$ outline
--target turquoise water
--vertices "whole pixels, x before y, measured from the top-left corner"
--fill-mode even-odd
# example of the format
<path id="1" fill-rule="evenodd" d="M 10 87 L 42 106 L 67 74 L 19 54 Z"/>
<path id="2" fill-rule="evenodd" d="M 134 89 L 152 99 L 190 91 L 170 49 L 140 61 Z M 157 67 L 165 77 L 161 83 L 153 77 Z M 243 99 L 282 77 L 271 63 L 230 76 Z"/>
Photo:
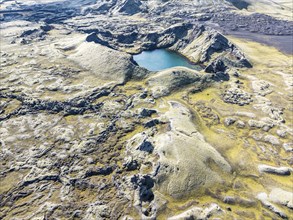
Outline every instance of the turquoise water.
<path id="1" fill-rule="evenodd" d="M 200 66 L 189 63 L 187 59 L 174 52 L 164 49 L 155 49 L 157 50 L 149 51 L 144 51 L 141 53 L 133 56 L 133 58 L 137 63 L 138 65 L 147 69 L 151 71 L 158 71 L 169 68 L 177 66 L 182 66 L 197 70 L 201 69 Z"/>

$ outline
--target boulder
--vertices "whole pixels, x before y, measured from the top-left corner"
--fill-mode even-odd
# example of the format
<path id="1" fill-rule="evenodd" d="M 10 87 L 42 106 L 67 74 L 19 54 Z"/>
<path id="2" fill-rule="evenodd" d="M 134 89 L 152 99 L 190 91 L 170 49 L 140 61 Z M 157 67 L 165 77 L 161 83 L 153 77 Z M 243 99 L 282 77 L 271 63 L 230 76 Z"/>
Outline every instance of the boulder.
<path id="1" fill-rule="evenodd" d="M 284 138 L 287 136 L 287 131 L 285 130 L 277 130 L 276 132 L 279 137 Z"/>
<path id="2" fill-rule="evenodd" d="M 289 143 L 285 143 L 282 145 L 285 151 L 288 152 L 293 152 L 293 143 L 291 142 Z"/>
<path id="3" fill-rule="evenodd" d="M 260 193 L 257 195 L 257 199 L 259 199 L 263 205 L 264 206 L 282 218 L 287 218 L 287 215 L 276 206 L 273 204 L 268 200 L 268 196 L 267 194 L 263 192 L 264 193 Z"/>
<path id="4" fill-rule="evenodd" d="M 243 128 L 247 125 L 244 124 L 246 123 L 240 120 L 239 119 L 236 123 L 236 127 L 239 128 Z"/>
<path id="5" fill-rule="evenodd" d="M 178 215 L 168 218 L 168 220 L 190 220 L 209 219 L 211 216 L 216 215 L 223 213 L 223 211 L 217 204 L 213 203 L 208 207 L 206 208 L 194 207 Z"/>
<path id="6" fill-rule="evenodd" d="M 149 121 L 144 124 L 145 129 L 146 128 L 150 128 L 155 126 L 161 123 L 160 122 L 158 119 L 153 119 Z"/>
<path id="7" fill-rule="evenodd" d="M 249 199 L 242 198 L 237 196 L 226 196 L 223 198 L 223 202 L 227 204 L 235 205 L 236 204 L 246 207 L 254 207 L 256 205 L 256 201 Z"/>
<path id="8" fill-rule="evenodd" d="M 276 125 L 270 120 L 265 119 L 259 120 L 254 120 L 252 119 L 248 121 L 248 126 L 249 124 L 250 128 L 260 128 L 265 131 L 268 131 L 274 127 Z"/>
<path id="9" fill-rule="evenodd" d="M 150 117 L 154 114 L 158 112 L 157 111 L 153 109 L 141 108 L 143 109 L 139 109 L 140 113 L 139 112 L 140 117 L 144 118 L 149 117 Z"/>
<path id="10" fill-rule="evenodd" d="M 236 121 L 236 119 L 235 118 L 227 117 L 226 119 L 225 117 L 224 124 L 227 126 L 229 126 L 235 123 Z"/>
<path id="11" fill-rule="evenodd" d="M 272 174 L 283 175 L 290 175 L 292 169 L 288 167 L 275 167 L 267 165 L 259 165 L 258 168 L 259 172 L 263 173 L 263 172 Z"/>
<path id="12" fill-rule="evenodd" d="M 137 160 L 135 160 L 130 156 L 128 157 L 126 157 L 124 161 L 123 166 L 127 171 L 130 171 L 135 170 L 139 168 L 139 164 L 138 164 Z"/>
<path id="13" fill-rule="evenodd" d="M 279 188 L 275 188 L 270 192 L 269 196 L 269 200 L 275 203 L 280 204 L 286 206 L 291 209 L 293 209 L 293 193 L 291 192 L 289 192 Z"/>
<path id="14" fill-rule="evenodd" d="M 272 135 L 267 135 L 263 137 L 263 141 L 271 144 L 277 146 L 275 145 L 280 145 L 280 142 L 278 138 Z"/>

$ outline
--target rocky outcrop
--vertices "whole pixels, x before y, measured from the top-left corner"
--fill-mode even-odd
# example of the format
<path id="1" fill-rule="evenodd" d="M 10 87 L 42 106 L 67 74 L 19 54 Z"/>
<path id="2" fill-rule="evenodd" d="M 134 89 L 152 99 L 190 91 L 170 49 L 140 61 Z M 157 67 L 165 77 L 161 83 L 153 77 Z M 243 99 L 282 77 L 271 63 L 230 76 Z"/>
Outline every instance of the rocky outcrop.
<path id="1" fill-rule="evenodd" d="M 112 12 L 113 14 L 118 13 L 124 13 L 128 15 L 131 15 L 145 11 L 145 7 L 144 9 L 142 2 L 139 0 L 123 0 L 121 1 L 117 1 L 119 2 L 112 10 Z"/>
<path id="2" fill-rule="evenodd" d="M 212 62 L 205 68 L 205 72 L 210 73 L 224 72 L 228 69 L 227 68 L 224 63 L 221 59 L 218 59 Z"/>
<path id="3" fill-rule="evenodd" d="M 238 88 L 233 88 L 233 87 L 227 90 L 222 94 L 222 98 L 224 102 L 234 104 L 241 105 L 239 106 L 247 105 L 253 101 L 252 98 L 251 94 L 248 93 Z"/>
<path id="4" fill-rule="evenodd" d="M 213 30 L 203 28 L 194 36 L 190 36 L 187 42 L 184 43 L 180 41 L 175 44 L 172 48 L 173 48 L 185 56 L 193 62 L 198 63 L 208 63 L 209 61 L 216 62 L 215 64 L 211 64 L 207 69 L 208 72 L 215 71 L 213 72 L 226 70 L 226 66 L 247 67 L 251 67 L 251 65 L 242 52 L 224 36 L 218 32 Z M 217 61 L 213 61 L 217 58 L 221 59 Z"/>

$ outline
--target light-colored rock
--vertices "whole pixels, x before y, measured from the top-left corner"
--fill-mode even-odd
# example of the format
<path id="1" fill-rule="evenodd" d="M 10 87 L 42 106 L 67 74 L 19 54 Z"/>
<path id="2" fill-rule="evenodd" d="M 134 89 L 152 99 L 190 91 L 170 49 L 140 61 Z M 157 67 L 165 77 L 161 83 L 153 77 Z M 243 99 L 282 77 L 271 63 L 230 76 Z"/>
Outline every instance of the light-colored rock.
<path id="1" fill-rule="evenodd" d="M 293 143 L 291 142 L 289 143 L 285 143 L 282 145 L 285 150 L 285 151 L 289 152 L 293 152 Z"/>
<path id="2" fill-rule="evenodd" d="M 271 83 L 268 82 L 264 80 L 253 80 L 252 83 L 252 87 L 255 93 L 259 94 L 257 95 L 265 96 L 273 92 L 273 90 L 271 88 Z"/>
<path id="3" fill-rule="evenodd" d="M 292 170 L 291 168 L 287 167 L 275 167 L 267 165 L 262 165 L 264 164 L 258 166 L 258 168 L 259 172 L 264 173 L 264 172 L 267 173 L 275 174 L 280 175 L 290 175 Z"/>
<path id="4" fill-rule="evenodd" d="M 146 158 L 153 152 L 154 148 L 153 144 L 153 140 L 150 136 L 151 132 L 146 131 L 148 132 L 139 133 L 135 135 L 129 140 L 128 141 L 126 147 L 126 153 L 130 156 L 125 157 L 124 161 L 124 165 L 127 169 L 131 169 L 129 170 L 135 169 L 140 166 L 141 163 L 147 162 Z"/>
<path id="5" fill-rule="evenodd" d="M 287 215 L 277 207 L 275 205 L 268 201 L 268 197 L 266 193 L 262 192 L 257 195 L 257 199 L 259 199 L 264 206 L 270 210 L 278 215 L 283 218 L 287 218 Z"/>
<path id="6" fill-rule="evenodd" d="M 246 126 L 245 122 L 244 122 L 240 120 L 239 120 L 237 121 L 236 122 L 236 127 L 239 128 L 244 128 Z"/>
<path id="7" fill-rule="evenodd" d="M 284 138 L 286 137 L 287 133 L 287 131 L 285 130 L 277 130 L 276 132 L 279 137 Z"/>
<path id="8" fill-rule="evenodd" d="M 263 141 L 267 142 L 273 145 L 280 145 L 280 142 L 278 138 L 272 135 L 266 135 L 265 137 L 264 135 Z"/>
<path id="9" fill-rule="evenodd" d="M 293 193 L 291 192 L 289 192 L 279 188 L 275 188 L 270 192 L 269 196 L 269 200 L 275 203 L 277 203 L 288 207 L 289 208 L 293 209 Z"/>
<path id="10" fill-rule="evenodd" d="M 229 118 L 225 118 L 224 123 L 226 126 L 229 126 L 235 123 L 236 121 L 236 119 L 235 118 L 227 117 Z"/>
<path id="11" fill-rule="evenodd" d="M 254 120 L 252 119 L 248 121 L 248 125 L 252 128 L 260 128 L 265 131 L 268 131 L 276 125 L 271 121 L 267 119 L 258 120 Z"/>
<path id="12" fill-rule="evenodd" d="M 168 218 L 168 220 L 190 220 L 188 219 L 197 220 L 203 220 L 208 219 L 212 216 L 215 215 L 219 215 L 224 212 L 223 211 L 217 204 L 213 203 L 208 207 L 204 209 L 199 207 L 194 207 L 178 215 Z"/>
<path id="13" fill-rule="evenodd" d="M 110 211 L 108 206 L 103 204 L 101 204 L 98 202 L 90 204 L 89 204 L 84 217 L 83 220 L 101 220 L 109 218 L 110 214 Z"/>

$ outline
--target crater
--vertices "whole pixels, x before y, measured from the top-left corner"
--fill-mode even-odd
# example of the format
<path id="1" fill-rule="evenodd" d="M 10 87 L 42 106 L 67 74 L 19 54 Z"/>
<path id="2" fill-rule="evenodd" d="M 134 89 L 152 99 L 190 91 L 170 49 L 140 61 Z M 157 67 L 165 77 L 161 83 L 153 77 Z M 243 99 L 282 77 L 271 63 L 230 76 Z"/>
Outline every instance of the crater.
<path id="1" fill-rule="evenodd" d="M 199 65 L 193 64 L 189 62 L 186 58 L 177 53 L 176 52 L 165 49 L 154 49 L 156 50 L 148 51 L 144 51 L 141 53 L 133 56 L 133 59 L 138 65 L 147 69 L 150 71 L 158 71 L 173 67 L 179 66 L 183 66 L 191 69 L 200 70 L 202 69 Z"/>

